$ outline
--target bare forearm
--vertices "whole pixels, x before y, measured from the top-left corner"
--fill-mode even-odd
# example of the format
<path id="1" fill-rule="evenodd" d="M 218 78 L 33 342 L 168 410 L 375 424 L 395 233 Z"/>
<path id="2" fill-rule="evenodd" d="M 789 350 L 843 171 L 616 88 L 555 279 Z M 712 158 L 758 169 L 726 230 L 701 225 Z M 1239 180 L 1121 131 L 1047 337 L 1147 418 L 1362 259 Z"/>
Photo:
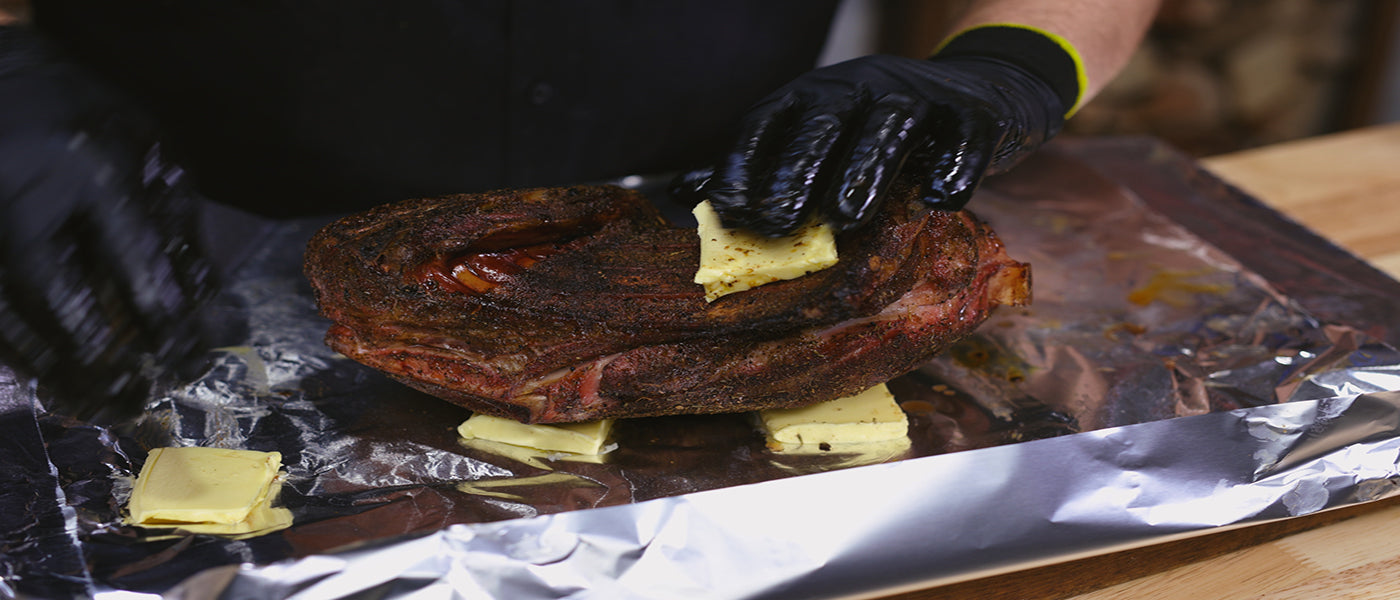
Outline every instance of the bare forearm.
<path id="1" fill-rule="evenodd" d="M 29 0 L 0 0 L 0 27 L 4 27 L 4 25 L 19 25 L 29 21 Z"/>
<path id="2" fill-rule="evenodd" d="M 0 0 L 0 26 L 20 24 L 28 22 L 29 14 L 29 0 Z"/>
<path id="3" fill-rule="evenodd" d="M 1059 35 L 1069 41 L 1081 55 L 1089 84 L 1083 95 L 1083 101 L 1090 100 L 1122 68 L 1140 42 L 1158 7 L 1159 0 L 982 0 L 973 4 L 952 29 L 957 32 L 975 26 L 996 23 L 1015 23 L 1030 26 Z"/>

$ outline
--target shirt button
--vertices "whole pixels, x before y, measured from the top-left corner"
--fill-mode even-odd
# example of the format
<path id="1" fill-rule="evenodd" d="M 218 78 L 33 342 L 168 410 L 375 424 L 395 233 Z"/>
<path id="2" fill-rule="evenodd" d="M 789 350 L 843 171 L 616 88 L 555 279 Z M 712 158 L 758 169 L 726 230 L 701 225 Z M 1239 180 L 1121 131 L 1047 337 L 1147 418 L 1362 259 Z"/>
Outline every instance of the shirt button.
<path id="1" fill-rule="evenodd" d="M 548 83 L 544 82 L 536 82 L 529 87 L 528 92 L 528 97 L 531 104 L 538 106 L 545 104 L 555 97 L 556 91 L 554 87 Z"/>

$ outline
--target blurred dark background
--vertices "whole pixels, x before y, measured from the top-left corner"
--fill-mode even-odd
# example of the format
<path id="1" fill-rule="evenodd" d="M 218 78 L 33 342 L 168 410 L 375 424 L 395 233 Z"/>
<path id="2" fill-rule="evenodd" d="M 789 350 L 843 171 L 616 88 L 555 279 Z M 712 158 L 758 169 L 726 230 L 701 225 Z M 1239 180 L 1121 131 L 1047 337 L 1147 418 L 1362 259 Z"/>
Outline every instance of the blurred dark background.
<path id="1" fill-rule="evenodd" d="M 1146 41 L 1119 77 L 1067 124 L 1067 133 L 1088 135 L 1145 134 L 1159 137 L 1195 156 L 1205 156 L 1400 119 L 1399 63 L 1393 59 L 1398 1 L 1385 0 L 1165 0 Z M 828 51 L 830 60 L 864 50 L 924 57 L 947 32 L 950 19 L 968 0 L 846 0 Z"/>

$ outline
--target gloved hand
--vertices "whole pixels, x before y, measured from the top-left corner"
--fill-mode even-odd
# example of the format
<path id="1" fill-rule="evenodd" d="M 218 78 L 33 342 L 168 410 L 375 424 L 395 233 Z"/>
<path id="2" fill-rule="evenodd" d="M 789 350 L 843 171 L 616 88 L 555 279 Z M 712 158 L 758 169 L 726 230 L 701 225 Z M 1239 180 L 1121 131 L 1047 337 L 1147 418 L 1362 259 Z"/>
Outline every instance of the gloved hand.
<path id="1" fill-rule="evenodd" d="M 81 69 L 67 63 L 32 32 L 14 27 L 0 27 L 0 360 L 36 375 L 72 415 L 85 416 L 114 405 L 129 409 L 145 397 L 150 383 L 143 368 L 187 353 L 199 342 L 191 315 L 215 289 L 210 269 L 193 241 L 195 198 L 186 190 L 181 171 L 163 159 L 151 121 Z"/>
<path id="2" fill-rule="evenodd" d="M 922 60 L 890 56 L 867 56 L 809 72 L 762 100 L 746 116 L 735 148 L 712 172 L 685 173 L 672 188 L 673 194 L 710 199 L 726 226 L 747 228 L 771 236 L 791 233 L 815 211 L 841 230 L 857 226 L 870 218 L 892 180 L 902 171 L 921 179 L 923 200 L 938 208 L 961 210 L 984 175 L 1003 171 L 1058 132 L 1081 87 L 1077 57 L 1044 33 L 1023 28 L 994 27 L 974 29 L 958 37 L 933 58 Z"/>

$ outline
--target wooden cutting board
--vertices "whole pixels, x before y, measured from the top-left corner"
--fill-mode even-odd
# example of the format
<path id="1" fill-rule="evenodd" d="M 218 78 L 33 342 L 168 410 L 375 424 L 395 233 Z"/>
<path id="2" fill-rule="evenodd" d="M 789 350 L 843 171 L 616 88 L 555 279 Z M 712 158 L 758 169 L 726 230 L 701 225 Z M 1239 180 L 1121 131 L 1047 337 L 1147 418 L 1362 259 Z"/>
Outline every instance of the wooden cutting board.
<path id="1" fill-rule="evenodd" d="M 1352 518 L 1214 558 L 1072 597 L 1076 600 L 1151 600 L 1189 598 L 1193 600 L 1266 598 L 1273 600 L 1359 599 L 1364 598 L 1386 599 L 1400 597 L 1400 507 L 1392 507 L 1385 510 Z"/>

